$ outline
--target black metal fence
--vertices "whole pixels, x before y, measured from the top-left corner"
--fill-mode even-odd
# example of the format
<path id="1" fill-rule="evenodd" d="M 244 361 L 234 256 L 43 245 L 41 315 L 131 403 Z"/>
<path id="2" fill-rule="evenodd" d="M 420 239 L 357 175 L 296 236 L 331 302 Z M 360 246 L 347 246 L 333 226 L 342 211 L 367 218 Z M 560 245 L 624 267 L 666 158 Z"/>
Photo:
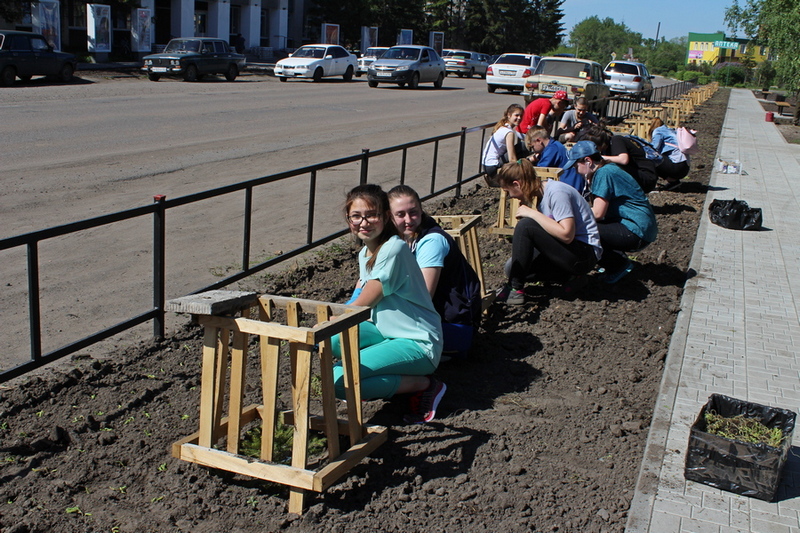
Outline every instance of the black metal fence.
<path id="1" fill-rule="evenodd" d="M 166 262 L 168 227 L 165 219 L 168 210 L 239 192 L 243 193 L 241 247 L 241 263 L 235 272 L 209 285 L 194 289 L 193 293 L 221 288 L 286 261 L 345 235 L 346 228 L 315 239 L 315 213 L 318 202 L 318 172 L 354 164 L 359 165 L 359 182 L 370 182 L 370 160 L 389 154 L 400 154 L 399 179 L 405 184 L 409 149 L 415 148 L 429 149 L 432 163 L 426 191 L 420 191 L 423 200 L 453 191 L 456 196 L 461 195 L 461 187 L 481 176 L 480 164 L 481 150 L 485 143 L 486 131 L 492 123 L 451 133 L 373 151 L 365 150 L 360 154 L 304 167 L 173 199 L 155 196 L 152 204 L 29 233 L 0 240 L 0 251 L 24 249 L 26 263 L 30 358 L 27 362 L 0 372 L 0 383 L 21 375 L 149 321 L 153 321 L 153 335 L 158 339 L 165 334 Z M 152 293 L 152 306 L 133 316 L 43 354 L 39 248 L 42 242 L 88 230 L 142 217 L 150 217 L 152 221 L 152 284 L 148 291 Z M 305 218 L 305 244 L 270 259 L 251 264 L 251 237 L 253 226 L 254 190 L 271 183 L 302 177 L 308 179 L 307 212 Z M 689 90 L 694 85 L 684 82 L 655 89 L 649 102 L 636 96 L 613 99 L 611 111 L 619 118 L 653 103 L 670 99 Z M 444 172 L 440 170 L 440 143 L 457 140 L 457 155 L 454 159 L 449 150 L 448 163 L 454 165 Z M 468 139 L 473 149 L 467 149 Z"/>

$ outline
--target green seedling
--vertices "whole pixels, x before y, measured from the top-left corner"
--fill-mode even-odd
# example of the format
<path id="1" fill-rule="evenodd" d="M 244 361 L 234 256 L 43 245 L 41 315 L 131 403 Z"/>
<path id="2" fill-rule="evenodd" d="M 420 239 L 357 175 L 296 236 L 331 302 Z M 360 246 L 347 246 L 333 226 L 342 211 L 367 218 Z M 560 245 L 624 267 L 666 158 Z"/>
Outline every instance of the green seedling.
<path id="1" fill-rule="evenodd" d="M 167 466 L 166 463 L 161 463 L 158 468 L 159 473 L 160 472 L 164 472 L 167 470 Z"/>
<path id="2" fill-rule="evenodd" d="M 258 502 L 257 498 L 251 496 L 247 499 L 246 503 L 252 507 L 254 509 L 257 507 L 258 503 Z"/>
<path id="3" fill-rule="evenodd" d="M 98 411 L 94 414 L 97 416 L 103 416 L 105 414 L 104 411 Z"/>
<path id="4" fill-rule="evenodd" d="M 293 436 L 294 430 L 292 426 L 285 425 L 281 419 L 276 426 L 274 442 L 273 461 L 277 463 L 289 464 L 293 442 Z M 260 458 L 261 448 L 261 427 L 256 427 L 246 432 L 240 443 L 240 454 L 256 458 Z M 308 448 L 308 453 L 312 457 L 323 453 L 327 447 L 327 439 L 314 432 L 309 433 Z"/>
<path id="5" fill-rule="evenodd" d="M 311 378 L 310 388 L 312 396 L 317 397 L 322 397 L 322 388 L 321 379 L 319 375 L 313 374 Z"/>
<path id="6" fill-rule="evenodd" d="M 181 420 L 186 420 L 190 418 L 190 415 L 184 414 L 180 416 Z"/>
<path id="7" fill-rule="evenodd" d="M 151 503 L 156 503 L 161 501 L 165 498 L 164 497 L 162 494 L 161 496 L 155 497 L 151 499 Z"/>
<path id="8" fill-rule="evenodd" d="M 150 437 L 152 437 L 152 431 L 148 430 L 144 430 L 144 432 L 145 436 Z"/>
<path id="9" fill-rule="evenodd" d="M 709 433 L 733 440 L 754 444 L 762 443 L 774 447 L 779 447 L 785 437 L 780 427 L 769 428 L 757 419 L 740 415 L 732 417 L 723 417 L 712 411 L 708 411 L 704 416 Z"/>
<path id="10" fill-rule="evenodd" d="M 40 418 L 44 416 L 45 413 L 44 410 L 41 410 L 36 412 L 36 416 Z"/>
<path id="11" fill-rule="evenodd" d="M 115 487 L 109 487 L 111 490 L 116 492 L 117 491 L 121 494 L 126 494 L 126 492 L 127 486 L 120 486 L 120 487 L 113 488 Z"/>
<path id="12" fill-rule="evenodd" d="M 123 422 L 124 425 L 128 425 L 127 424 L 132 422 L 136 419 L 132 416 L 130 416 Z"/>
<path id="13" fill-rule="evenodd" d="M 1 423 L 0 424 L 0 430 L 7 430 L 9 427 L 7 423 L 8 422 L 3 422 Z"/>
<path id="14" fill-rule="evenodd" d="M 156 376 L 153 374 L 147 374 L 146 377 L 150 379 L 154 379 Z"/>
<path id="15" fill-rule="evenodd" d="M 83 512 L 78 506 L 74 506 L 76 507 L 67 507 L 66 509 L 66 513 L 69 514 L 79 514 L 83 516 L 92 516 L 92 514 Z"/>

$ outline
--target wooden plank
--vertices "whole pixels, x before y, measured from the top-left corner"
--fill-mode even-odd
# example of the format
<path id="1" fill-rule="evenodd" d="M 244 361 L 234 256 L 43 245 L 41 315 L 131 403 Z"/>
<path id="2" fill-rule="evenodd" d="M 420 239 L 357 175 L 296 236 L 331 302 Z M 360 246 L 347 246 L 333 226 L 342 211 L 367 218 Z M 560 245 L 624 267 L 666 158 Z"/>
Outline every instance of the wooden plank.
<path id="1" fill-rule="evenodd" d="M 358 442 L 336 459 L 321 469 L 314 477 L 314 491 L 321 492 L 328 488 L 387 440 L 388 436 L 388 428 L 380 426 L 367 427 L 365 438 Z"/>
<path id="2" fill-rule="evenodd" d="M 227 433 L 227 451 L 231 453 L 238 453 L 239 445 L 239 440 L 241 436 L 241 417 L 244 389 L 246 382 L 246 374 L 248 335 L 237 331 L 233 336 L 233 348 L 231 354 L 231 365 L 229 411 L 229 421 Z"/>
<path id="3" fill-rule="evenodd" d="M 260 456 L 262 460 L 272 461 L 274 452 L 274 441 L 277 419 L 277 397 L 279 362 L 280 339 L 261 336 L 260 341 L 261 365 L 262 397 L 264 404 L 262 414 L 262 435 Z M 259 310 L 262 320 L 268 319 L 270 311 L 263 306 Z"/>
<path id="4" fill-rule="evenodd" d="M 363 428 L 361 398 L 360 374 L 359 329 L 357 325 L 341 335 L 341 358 L 343 366 L 350 438 L 351 446 L 356 443 L 363 437 Z"/>
<path id="5" fill-rule="evenodd" d="M 290 343 L 289 350 L 291 373 L 292 396 L 293 410 L 295 414 L 291 465 L 296 469 L 306 469 L 307 463 L 307 450 L 309 417 L 308 408 L 308 399 L 310 387 L 310 349 L 303 345 L 296 343 Z M 305 492 L 301 489 L 290 487 L 289 494 L 289 513 L 302 514 L 304 506 Z M 300 302 L 293 300 L 285 302 L 288 326 L 297 327 L 301 319 L 302 308 Z"/>
<path id="6" fill-rule="evenodd" d="M 334 315 L 340 315 L 344 313 L 353 307 L 345 304 L 326 302 L 321 301 L 287 297 L 272 295 L 263 295 L 259 298 L 262 300 L 272 300 L 276 306 L 283 307 L 290 303 L 298 303 L 303 311 L 311 314 L 316 313 L 316 310 L 319 305 L 326 305 L 331 307 Z"/>
<path id="7" fill-rule="evenodd" d="M 322 403 L 324 419 L 326 423 L 325 430 L 329 457 L 339 457 L 340 451 L 337 423 L 336 402 L 333 374 L 333 356 L 330 339 L 319 343 L 320 377 L 322 393 Z M 329 306 L 319 306 L 317 310 L 317 317 L 319 322 L 325 322 L 330 318 L 332 311 Z"/>
<path id="8" fill-rule="evenodd" d="M 214 434 L 215 422 L 214 415 L 216 408 L 214 404 L 216 387 L 215 380 L 218 354 L 217 347 L 218 329 L 213 327 L 206 327 L 204 331 L 203 353 L 202 358 L 200 402 L 199 427 L 199 442 L 201 446 L 212 447 L 212 438 Z"/>
<path id="9" fill-rule="evenodd" d="M 243 410 L 241 418 L 241 423 L 246 424 L 261 416 L 261 410 L 262 406 L 256 404 L 252 404 Z M 172 456 L 176 458 L 180 458 L 180 446 L 187 443 L 198 445 L 199 435 L 199 431 L 175 442 L 172 446 Z M 223 434 L 227 431 L 228 418 L 224 417 L 219 424 Z"/>
<path id="10" fill-rule="evenodd" d="M 314 490 L 314 471 L 300 470 L 290 466 L 271 463 L 265 463 L 253 458 L 240 456 L 221 450 L 209 449 L 191 444 L 183 444 L 181 448 L 180 459 L 202 465 L 248 476 L 305 490 Z"/>
<path id="11" fill-rule="evenodd" d="M 215 376 L 214 406 L 212 442 L 217 442 L 224 434 L 220 427 L 223 411 L 223 407 L 227 390 L 226 386 L 227 380 L 228 355 L 230 335 L 230 331 L 226 329 L 220 329 L 218 337 Z"/>
<path id="12" fill-rule="evenodd" d="M 314 340 L 314 331 L 310 328 L 293 327 L 269 322 L 265 323 L 260 321 L 243 318 L 233 318 L 203 315 L 198 317 L 198 323 L 204 326 L 226 328 L 232 331 L 280 338 L 286 340 L 307 343 Z"/>

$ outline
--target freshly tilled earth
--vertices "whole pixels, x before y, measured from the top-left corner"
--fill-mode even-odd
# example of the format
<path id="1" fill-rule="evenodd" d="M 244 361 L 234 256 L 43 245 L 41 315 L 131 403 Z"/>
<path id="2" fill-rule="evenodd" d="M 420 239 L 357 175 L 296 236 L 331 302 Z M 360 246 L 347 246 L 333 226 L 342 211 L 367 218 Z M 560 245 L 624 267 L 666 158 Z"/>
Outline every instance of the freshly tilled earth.
<path id="1" fill-rule="evenodd" d="M 364 404 L 368 421 L 390 427 L 388 441 L 323 494 L 309 494 L 303 516 L 287 514 L 287 488 L 173 459 L 170 444 L 197 431 L 202 333 L 189 323 L 180 334 L 161 342 L 144 343 L 115 354 L 93 354 L 90 348 L 65 365 L 0 386 L 0 529 L 7 533 L 152 532 L 190 531 L 196 533 L 287 531 L 361 532 L 366 531 L 522 531 L 623 532 L 643 453 L 654 404 L 688 269 L 729 93 L 721 89 L 693 115 L 688 125 L 698 130 L 702 153 L 692 158 L 692 172 L 679 191 L 650 194 L 659 222 L 659 240 L 635 255 L 638 268 L 616 285 L 608 286 L 595 279 L 575 296 L 565 297 L 557 285 L 528 286 L 528 304 L 517 308 L 493 304 L 483 322 L 468 360 L 443 362 L 437 374 L 449 385 L 434 422 L 417 426 L 403 425 L 404 398 Z M 284 272 L 248 280 L 238 288 L 326 301 L 345 301 L 357 276 L 354 245 L 345 239 Z M 497 215 L 497 190 L 478 186 L 463 198 L 425 205 L 432 214 L 483 214 L 479 236 L 487 288 L 503 284 L 502 265 L 510 254 L 510 240 L 488 232 Z M 246 403 L 260 402 L 257 341 L 251 340 Z M 285 384 L 279 401 L 288 408 Z"/>

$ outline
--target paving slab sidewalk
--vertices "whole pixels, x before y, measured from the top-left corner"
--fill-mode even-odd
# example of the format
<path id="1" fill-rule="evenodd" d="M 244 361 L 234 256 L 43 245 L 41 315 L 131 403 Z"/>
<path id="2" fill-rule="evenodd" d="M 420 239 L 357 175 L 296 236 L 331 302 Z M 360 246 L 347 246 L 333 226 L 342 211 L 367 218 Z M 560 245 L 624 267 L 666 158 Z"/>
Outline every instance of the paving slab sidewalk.
<path id="1" fill-rule="evenodd" d="M 639 479 L 628 517 L 626 532 L 669 533 L 692 533 L 775 532 L 800 533 L 800 448 L 793 446 L 775 503 L 766 502 L 685 480 L 683 470 L 690 427 L 712 392 L 800 413 L 800 319 L 800 145 L 787 144 L 773 122 L 766 122 L 764 110 L 750 90 L 732 89 L 716 158 L 741 163 L 741 174 L 721 173 L 715 165 L 690 266 L 696 274 L 687 282 L 665 367 Z M 763 210 L 764 232 L 727 230 L 711 223 L 708 218 L 708 204 L 714 199 L 731 199 L 735 197 Z M 800 444 L 800 428 L 794 434 L 794 443 Z"/>

